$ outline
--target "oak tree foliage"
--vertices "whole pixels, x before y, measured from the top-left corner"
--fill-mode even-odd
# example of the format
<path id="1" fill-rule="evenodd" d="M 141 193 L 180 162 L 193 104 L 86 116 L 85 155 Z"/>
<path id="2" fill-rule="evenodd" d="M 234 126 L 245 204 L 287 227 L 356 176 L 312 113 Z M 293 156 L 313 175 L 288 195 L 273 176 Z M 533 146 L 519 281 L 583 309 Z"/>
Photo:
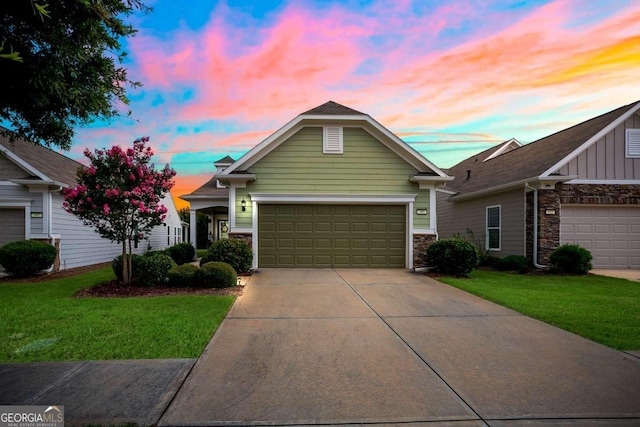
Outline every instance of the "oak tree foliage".
<path id="1" fill-rule="evenodd" d="M 75 127 L 100 119 L 109 119 L 127 112 L 128 99 L 126 89 L 141 86 L 139 82 L 130 80 L 123 64 L 127 55 L 121 43 L 137 32 L 125 19 L 137 10 L 147 12 L 151 10 L 139 0 L 57 0 L 46 3 L 42 0 L 2 0 L 0 6 L 0 117 L 15 133 L 2 131 L 8 138 L 21 138 L 46 145 L 70 149 Z"/>

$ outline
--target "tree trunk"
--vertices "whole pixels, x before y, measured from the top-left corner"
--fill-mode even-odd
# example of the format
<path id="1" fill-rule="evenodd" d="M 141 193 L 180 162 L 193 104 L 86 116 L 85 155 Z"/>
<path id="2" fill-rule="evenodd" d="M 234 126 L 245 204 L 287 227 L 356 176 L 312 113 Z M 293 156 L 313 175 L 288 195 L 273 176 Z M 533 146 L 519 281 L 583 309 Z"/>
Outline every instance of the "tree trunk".
<path id="1" fill-rule="evenodd" d="M 131 283 L 133 279 L 133 275 L 132 256 L 133 254 L 131 244 L 131 239 L 129 236 L 128 243 L 129 248 L 128 249 L 129 253 L 128 257 L 129 269 L 129 283 Z"/>
<path id="2" fill-rule="evenodd" d="M 131 281 L 130 274 L 130 256 L 127 256 L 126 243 L 125 239 L 122 242 L 122 279 L 123 283 L 128 285 Z"/>

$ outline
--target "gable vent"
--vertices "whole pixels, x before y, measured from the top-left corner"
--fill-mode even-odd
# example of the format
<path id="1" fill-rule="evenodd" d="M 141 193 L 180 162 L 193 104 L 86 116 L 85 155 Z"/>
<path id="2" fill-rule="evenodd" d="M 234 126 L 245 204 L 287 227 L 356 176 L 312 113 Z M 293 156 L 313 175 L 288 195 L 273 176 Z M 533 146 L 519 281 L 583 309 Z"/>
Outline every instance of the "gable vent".
<path id="1" fill-rule="evenodd" d="M 626 129 L 626 158 L 640 158 L 640 129 Z"/>
<path id="2" fill-rule="evenodd" d="M 323 136 L 323 154 L 343 154 L 343 127 L 324 127 Z"/>

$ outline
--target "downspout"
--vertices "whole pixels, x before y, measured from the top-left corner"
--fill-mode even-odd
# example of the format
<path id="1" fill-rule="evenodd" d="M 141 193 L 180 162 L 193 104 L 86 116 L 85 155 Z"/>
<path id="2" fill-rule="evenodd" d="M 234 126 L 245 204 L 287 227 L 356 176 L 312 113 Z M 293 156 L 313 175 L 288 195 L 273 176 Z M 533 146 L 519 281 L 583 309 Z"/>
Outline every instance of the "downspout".
<path id="1" fill-rule="evenodd" d="M 538 261 L 538 190 L 535 188 L 530 186 L 529 183 L 525 183 L 525 187 L 530 189 L 534 191 L 533 204 L 533 264 L 537 269 L 543 269 L 548 267 L 545 265 L 538 264 L 537 259 Z"/>
<path id="2" fill-rule="evenodd" d="M 52 193 L 58 191 L 62 190 L 62 187 L 58 187 L 58 188 L 48 191 L 48 211 L 47 213 L 48 217 L 48 221 L 47 234 L 50 244 L 55 247 L 55 238 L 52 232 L 53 220 L 53 216 L 52 212 L 53 208 L 52 197 Z M 54 262 L 50 267 L 42 271 L 46 274 L 51 273 L 55 266 L 55 259 Z M 58 252 L 56 255 L 58 258 L 60 255 Z"/>

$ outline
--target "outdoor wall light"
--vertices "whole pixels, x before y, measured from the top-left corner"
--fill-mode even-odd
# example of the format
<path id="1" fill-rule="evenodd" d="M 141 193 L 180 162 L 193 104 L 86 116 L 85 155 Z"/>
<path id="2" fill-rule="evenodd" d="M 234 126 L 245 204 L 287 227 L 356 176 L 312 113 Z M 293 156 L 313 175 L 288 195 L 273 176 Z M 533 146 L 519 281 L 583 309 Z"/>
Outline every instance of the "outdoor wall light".
<path id="1" fill-rule="evenodd" d="M 241 201 L 241 208 L 242 212 L 245 212 L 246 210 L 246 202 L 244 198 Z"/>

